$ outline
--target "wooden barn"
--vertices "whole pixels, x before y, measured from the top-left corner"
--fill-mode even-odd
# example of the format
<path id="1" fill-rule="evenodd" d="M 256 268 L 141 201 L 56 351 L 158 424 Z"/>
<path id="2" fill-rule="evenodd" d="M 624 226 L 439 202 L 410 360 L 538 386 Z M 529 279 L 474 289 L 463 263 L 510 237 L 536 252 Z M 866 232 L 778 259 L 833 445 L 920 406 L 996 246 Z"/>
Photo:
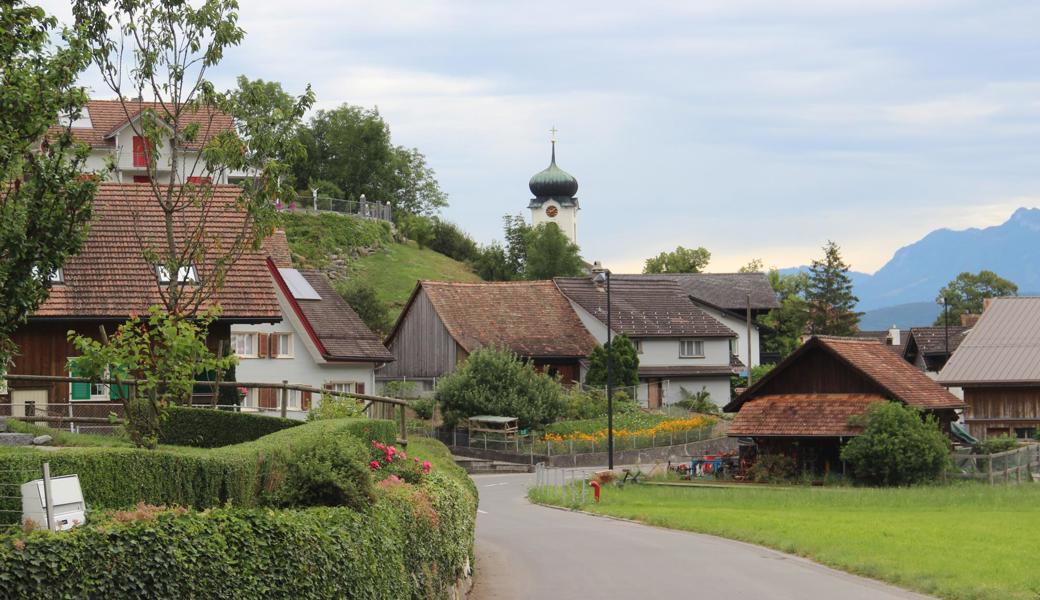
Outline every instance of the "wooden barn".
<path id="1" fill-rule="evenodd" d="M 957 417 L 956 412 L 965 404 L 876 339 L 827 337 L 819 336 L 810 339 L 761 379 L 726 406 L 724 410 L 736 414 L 728 433 L 731 437 L 750 438 L 759 453 L 776 453 L 795 457 L 804 468 L 817 471 L 840 469 L 839 451 L 842 445 L 862 431 L 848 422 L 850 418 L 864 413 L 871 403 L 894 400 L 936 415 L 945 431 Z"/>
<path id="2" fill-rule="evenodd" d="M 962 388 L 967 407 L 965 421 L 972 436 L 982 439 L 1003 435 L 1032 440 L 1040 429 L 1040 297 L 992 298 L 976 325 L 966 335 L 939 374 L 938 380 L 942 385 Z"/>
<path id="3" fill-rule="evenodd" d="M 580 381 L 580 362 L 588 356 L 596 346 L 596 341 L 583 325 L 567 300 L 552 281 L 533 281 L 470 283 L 419 281 L 385 344 L 395 360 L 376 371 L 376 381 L 405 380 L 418 382 L 424 391 L 431 391 L 437 379 L 449 373 L 471 353 L 483 347 L 495 347 L 507 349 L 532 362 L 540 369 L 560 377 L 565 382 Z"/>

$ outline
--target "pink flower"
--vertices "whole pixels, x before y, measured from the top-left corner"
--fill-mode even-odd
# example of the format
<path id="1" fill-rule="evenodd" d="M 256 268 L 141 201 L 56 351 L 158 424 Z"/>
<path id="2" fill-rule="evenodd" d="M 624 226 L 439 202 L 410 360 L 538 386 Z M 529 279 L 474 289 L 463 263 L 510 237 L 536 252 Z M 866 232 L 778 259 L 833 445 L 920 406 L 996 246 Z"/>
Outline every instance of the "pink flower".
<path id="1" fill-rule="evenodd" d="M 422 464 L 422 470 L 424 474 L 428 474 L 431 471 L 432 467 L 431 463 L 428 461 L 424 461 Z"/>
<path id="2" fill-rule="evenodd" d="M 378 470 L 380 468 L 380 464 L 377 460 L 373 460 L 369 463 L 370 469 L 374 470 Z"/>
<path id="3" fill-rule="evenodd" d="M 387 449 L 387 454 L 391 457 L 393 457 L 397 452 L 396 448 L 393 446 L 389 446 Z"/>

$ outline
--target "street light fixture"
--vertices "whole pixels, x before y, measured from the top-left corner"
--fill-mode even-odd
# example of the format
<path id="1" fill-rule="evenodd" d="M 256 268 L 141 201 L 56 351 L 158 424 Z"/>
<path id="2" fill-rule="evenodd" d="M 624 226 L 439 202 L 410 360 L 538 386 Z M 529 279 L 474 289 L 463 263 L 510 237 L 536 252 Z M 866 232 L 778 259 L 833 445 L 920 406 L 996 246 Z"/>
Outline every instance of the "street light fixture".
<path id="1" fill-rule="evenodd" d="M 605 286 L 607 305 L 607 340 L 606 344 L 607 354 L 607 386 L 608 432 L 607 436 L 608 448 L 608 469 L 613 471 L 614 465 L 613 420 L 613 411 L 612 394 L 613 390 L 612 369 L 612 315 L 611 304 L 610 271 L 602 266 L 600 262 L 596 261 L 591 269 L 594 274 L 593 281 L 597 286 Z"/>

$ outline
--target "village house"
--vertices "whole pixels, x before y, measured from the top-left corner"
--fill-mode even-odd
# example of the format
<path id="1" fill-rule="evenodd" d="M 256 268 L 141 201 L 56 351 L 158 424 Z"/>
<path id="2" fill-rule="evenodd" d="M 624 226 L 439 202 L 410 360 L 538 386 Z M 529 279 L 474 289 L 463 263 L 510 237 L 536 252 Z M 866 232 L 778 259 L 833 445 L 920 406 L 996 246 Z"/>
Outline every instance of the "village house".
<path id="1" fill-rule="evenodd" d="M 920 370 L 924 372 L 934 379 L 945 365 L 964 339 L 970 327 L 958 326 L 946 327 L 942 326 L 920 327 L 911 327 L 903 352 L 904 358 Z"/>
<path id="2" fill-rule="evenodd" d="M 240 361 L 236 369 L 236 379 L 246 382 L 301 384 L 336 391 L 362 394 L 375 392 L 375 368 L 394 360 L 377 335 L 369 329 L 320 271 L 293 269 L 284 231 L 278 230 L 265 241 L 264 247 L 268 255 L 266 266 L 269 277 L 273 282 L 281 317 L 280 323 L 237 324 L 231 325 L 230 344 Z M 242 403 L 247 409 L 280 414 L 281 399 L 274 388 L 250 389 Z M 287 417 L 305 418 L 308 410 L 320 402 L 320 398 L 312 398 L 311 392 L 288 390 Z"/>
<path id="3" fill-rule="evenodd" d="M 657 408 L 683 400 L 682 389 L 692 393 L 707 391 L 712 401 L 720 405 L 730 400 L 730 376 L 733 372 L 731 342 L 736 336 L 735 332 L 689 300 L 686 294 L 673 279 L 641 276 L 615 275 L 611 277 L 612 335 L 625 334 L 635 344 L 639 357 L 639 384 L 636 394 L 638 400 L 649 408 Z M 556 285 L 567 298 L 583 324 L 599 343 L 605 343 L 607 338 L 607 304 L 605 287 L 585 278 L 555 278 Z"/>
<path id="4" fill-rule="evenodd" d="M 781 454 L 793 457 L 804 467 L 817 472 L 835 471 L 842 467 L 839 455 L 841 447 L 851 438 L 861 433 L 861 428 L 850 423 L 850 418 L 864 414 L 870 404 L 883 401 L 897 401 L 935 415 L 945 432 L 957 418 L 956 412 L 965 404 L 876 339 L 826 337 L 818 336 L 809 340 L 725 407 L 725 412 L 736 413 L 728 431 L 729 437 L 750 438 L 758 454 Z"/>
<path id="5" fill-rule="evenodd" d="M 91 147 L 85 166 L 87 172 L 105 172 L 110 161 L 115 169 L 109 174 L 109 180 L 120 183 L 148 183 L 153 175 L 159 183 L 169 183 L 172 170 L 170 147 L 175 142 L 172 130 L 157 148 L 151 148 L 140 133 L 142 116 L 149 112 L 162 115 L 163 107 L 155 102 L 128 100 L 124 104 L 118 100 L 90 100 L 77 120 L 71 123 L 71 132 L 74 139 Z M 220 133 L 234 128 L 232 117 L 209 107 L 203 106 L 182 115 L 182 129 L 197 124 L 198 130 L 192 142 L 182 139 L 176 142 L 179 150 L 177 183 L 212 183 L 217 184 L 238 183 L 246 177 L 247 173 L 225 171 L 209 172 L 201 158 L 201 150 L 205 143 Z M 151 174 L 148 167 L 150 151 L 155 153 L 156 164 Z"/>
<path id="6" fill-rule="evenodd" d="M 451 373 L 468 355 L 481 348 L 492 347 L 506 349 L 531 362 L 540 370 L 559 377 L 567 385 L 583 378 L 581 363 L 595 348 L 597 342 L 584 327 L 568 301 L 551 281 L 529 281 L 474 283 L 419 281 L 385 343 L 395 360 L 377 370 L 376 379 L 381 383 L 394 380 L 415 381 L 423 392 L 432 391 L 437 379 Z"/>
<path id="7" fill-rule="evenodd" d="M 938 375 L 938 382 L 943 385 L 961 387 L 967 407 L 964 418 L 970 434 L 979 439 L 1008 435 L 1022 439 L 1033 439 L 1040 428 L 1040 297 L 992 298 L 973 328 L 967 333 Z"/>
<path id="8" fill-rule="evenodd" d="M 878 341 L 888 349 L 898 355 L 903 356 L 909 337 L 910 330 L 893 326 L 886 330 L 863 330 L 855 332 L 854 337 L 862 339 L 873 339 Z"/>
<path id="9" fill-rule="evenodd" d="M 99 338 L 101 326 L 110 334 L 131 315 L 146 315 L 149 307 L 161 303 L 158 286 L 166 277 L 159 266 L 147 262 L 142 253 L 142 244 L 158 244 L 164 235 L 161 212 L 148 185 L 101 183 L 95 197 L 88 235 L 80 253 L 68 259 L 64 267 L 51 275 L 50 296 L 12 337 L 18 348 L 10 374 L 79 376 L 75 367 L 76 351 L 67 339 L 68 331 Z M 264 253 L 247 250 L 226 273 L 223 288 L 202 303 L 202 309 L 219 304 L 222 313 L 211 327 L 209 345 L 215 351 L 221 340 L 228 347 L 231 325 L 278 322 L 281 314 Z M 118 398 L 118 390 L 99 384 L 43 384 L 12 380 L 9 399 L 16 413 L 32 402 L 38 410 L 50 404 L 106 402 Z M 244 214 L 235 206 L 240 190 L 236 186 L 215 185 L 206 208 L 207 217 L 206 242 L 212 246 L 230 247 L 243 227 Z M 213 272 L 213 260 L 189 266 L 181 277 L 189 281 L 205 281 Z M 200 218 L 201 209 L 193 207 L 178 213 L 185 231 Z M 66 412 L 82 416 L 107 416 L 108 412 L 70 409 Z"/>

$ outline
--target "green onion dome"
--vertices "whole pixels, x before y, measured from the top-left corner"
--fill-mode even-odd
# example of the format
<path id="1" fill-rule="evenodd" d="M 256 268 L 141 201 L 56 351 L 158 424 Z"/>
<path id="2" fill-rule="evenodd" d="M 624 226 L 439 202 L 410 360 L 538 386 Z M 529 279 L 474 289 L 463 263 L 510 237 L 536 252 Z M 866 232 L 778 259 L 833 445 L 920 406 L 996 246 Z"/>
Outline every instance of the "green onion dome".
<path id="1" fill-rule="evenodd" d="M 569 198 L 576 195 L 578 188 L 578 183 L 575 177 L 558 167 L 555 161 L 555 142 L 553 145 L 551 163 L 547 168 L 535 174 L 529 181 L 529 189 L 535 197 L 564 197 Z"/>

